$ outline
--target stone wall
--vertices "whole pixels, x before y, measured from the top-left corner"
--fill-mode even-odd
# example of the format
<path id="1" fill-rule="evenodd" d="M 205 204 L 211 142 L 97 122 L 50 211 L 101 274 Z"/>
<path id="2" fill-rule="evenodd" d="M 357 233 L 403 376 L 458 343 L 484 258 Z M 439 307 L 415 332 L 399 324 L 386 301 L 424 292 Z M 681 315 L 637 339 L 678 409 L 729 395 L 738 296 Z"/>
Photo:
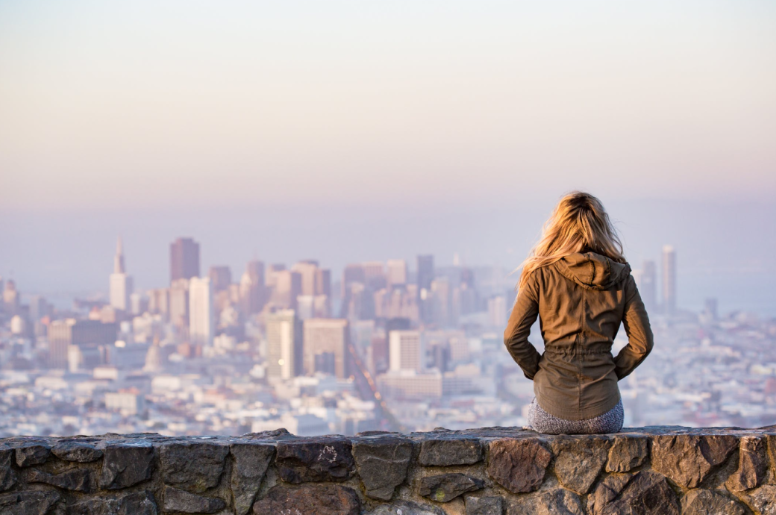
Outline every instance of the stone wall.
<path id="1" fill-rule="evenodd" d="M 337 436 L 297 438 L 283 430 L 235 437 L 163 437 L 157 434 L 107 435 L 99 437 L 44 438 L 29 437 L 0 440 L 0 513 L 4 515 L 30 514 L 93 515 L 213 514 L 346 515 L 439 515 L 443 514 L 496 515 L 732 514 L 776 514 L 776 426 L 754 430 L 728 429 L 646 428 L 605 436 L 548 436 L 515 429 L 493 428 L 459 431 L 439 430 L 427 433 L 367 433 L 354 437 Z"/>

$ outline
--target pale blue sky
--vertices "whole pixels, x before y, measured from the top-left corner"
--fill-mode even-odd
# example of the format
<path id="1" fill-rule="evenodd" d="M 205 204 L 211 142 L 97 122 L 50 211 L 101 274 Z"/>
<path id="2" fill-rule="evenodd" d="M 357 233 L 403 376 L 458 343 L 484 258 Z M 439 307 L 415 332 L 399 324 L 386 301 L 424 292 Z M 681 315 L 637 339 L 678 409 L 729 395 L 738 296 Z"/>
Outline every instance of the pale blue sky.
<path id="1" fill-rule="evenodd" d="M 6 208 L 80 208 L 348 203 L 355 199 L 380 203 L 469 202 L 481 205 L 528 196 L 551 200 L 571 188 L 585 188 L 609 198 L 725 199 L 769 201 L 776 193 L 776 5 L 769 1 L 565 1 L 561 2 L 427 1 L 285 1 L 281 2 L 195 1 L 4 1 L 0 3 L 0 205 Z"/>

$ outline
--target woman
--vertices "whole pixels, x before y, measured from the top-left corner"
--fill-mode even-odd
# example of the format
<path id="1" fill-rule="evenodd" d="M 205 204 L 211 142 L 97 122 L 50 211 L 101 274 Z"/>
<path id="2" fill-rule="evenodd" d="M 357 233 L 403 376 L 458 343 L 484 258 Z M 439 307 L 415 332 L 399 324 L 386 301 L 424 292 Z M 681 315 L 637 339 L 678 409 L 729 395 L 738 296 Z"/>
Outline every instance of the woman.
<path id="1" fill-rule="evenodd" d="M 646 311 L 623 253 L 621 243 L 601 202 L 589 193 L 574 192 L 562 198 L 544 227 L 542 237 L 522 266 L 517 298 L 505 332 L 505 345 L 515 361 L 522 369 L 526 377 L 534 381 L 535 398 L 529 408 L 529 425 L 536 431 L 553 434 L 585 434 L 618 432 L 622 427 L 624 414 L 617 382 L 629 374 L 647 357 L 653 346 L 653 338 Z M 546 351 L 540 355 L 527 338 L 538 314 Z M 630 342 L 614 357 L 610 351 L 621 322 L 624 326 Z"/>

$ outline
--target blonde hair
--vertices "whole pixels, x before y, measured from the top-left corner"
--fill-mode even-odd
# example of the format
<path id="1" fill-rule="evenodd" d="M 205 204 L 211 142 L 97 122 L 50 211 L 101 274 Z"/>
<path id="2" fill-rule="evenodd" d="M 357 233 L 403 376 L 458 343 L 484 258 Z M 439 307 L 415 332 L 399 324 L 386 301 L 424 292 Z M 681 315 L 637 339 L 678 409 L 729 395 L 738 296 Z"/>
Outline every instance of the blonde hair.
<path id="1" fill-rule="evenodd" d="M 551 216 L 544 225 L 540 240 L 531 250 L 528 257 L 521 265 L 522 271 L 518 285 L 520 289 L 534 270 L 552 264 L 571 254 L 585 252 L 594 252 L 605 256 L 618 263 L 626 263 L 621 242 L 613 225 L 600 200 L 588 193 L 574 191 L 563 197 L 555 208 Z"/>

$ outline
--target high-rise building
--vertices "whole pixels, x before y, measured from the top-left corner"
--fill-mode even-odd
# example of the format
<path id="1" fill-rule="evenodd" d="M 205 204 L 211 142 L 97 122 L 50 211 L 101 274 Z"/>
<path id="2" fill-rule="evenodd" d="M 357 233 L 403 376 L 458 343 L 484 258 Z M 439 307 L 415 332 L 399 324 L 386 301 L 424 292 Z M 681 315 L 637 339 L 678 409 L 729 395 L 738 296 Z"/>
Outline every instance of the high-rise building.
<path id="1" fill-rule="evenodd" d="M 272 300 L 275 305 L 284 308 L 296 309 L 297 298 L 301 293 L 302 281 L 301 275 L 296 272 L 288 270 L 275 272 L 275 284 L 272 296 Z"/>
<path id="2" fill-rule="evenodd" d="M 210 279 L 213 292 L 213 294 L 228 289 L 232 281 L 232 276 L 230 267 L 221 265 L 223 266 L 211 266 L 208 275 Z"/>
<path id="3" fill-rule="evenodd" d="M 189 299 L 189 279 L 177 279 L 172 284 L 169 289 L 168 307 L 169 319 L 172 324 L 179 328 L 184 328 L 188 329 L 189 323 L 189 310 L 190 306 Z"/>
<path id="4" fill-rule="evenodd" d="M 265 270 L 263 262 L 255 260 L 248 262 L 246 270 L 241 279 L 240 284 L 240 299 L 243 311 L 247 315 L 249 315 L 261 312 L 266 302 Z"/>
<path id="5" fill-rule="evenodd" d="M 430 298 L 432 311 L 432 321 L 442 328 L 453 324 L 451 309 L 451 293 L 450 282 L 447 277 L 440 277 L 433 280 L 431 284 Z"/>
<path id="6" fill-rule="evenodd" d="M 425 323 L 432 323 L 433 311 L 431 308 L 430 295 L 431 284 L 435 278 L 434 261 L 433 255 L 419 255 L 417 258 L 417 274 L 418 298 L 420 315 L 420 319 Z"/>
<path id="7" fill-rule="evenodd" d="M 19 292 L 16 287 L 15 280 L 9 279 L 5 284 L 2 294 L 2 299 L 3 309 L 7 314 L 12 315 L 16 314 L 20 305 L 20 297 Z"/>
<path id="8" fill-rule="evenodd" d="M 418 372 L 423 372 L 425 368 L 425 351 L 424 344 L 419 331 L 409 330 L 402 331 L 389 331 L 389 367 L 391 371 L 410 370 Z"/>
<path id="9" fill-rule="evenodd" d="M 665 314 L 670 315 L 675 314 L 677 305 L 676 292 L 676 252 L 672 246 L 667 245 L 663 247 L 662 258 L 663 258 L 662 281 L 662 290 L 663 310 Z"/>
<path id="10" fill-rule="evenodd" d="M 300 375 L 301 370 L 303 347 L 303 340 L 302 327 L 293 310 L 279 310 L 266 316 L 267 357 L 267 378 L 277 380 L 286 380 Z"/>
<path id="11" fill-rule="evenodd" d="M 130 298 L 133 292 L 133 281 L 131 277 L 126 274 L 122 243 L 121 237 L 117 242 L 116 254 L 114 258 L 114 270 L 110 277 L 110 305 L 117 310 L 130 311 Z"/>
<path id="12" fill-rule="evenodd" d="M 507 307 L 506 298 L 503 296 L 497 296 L 488 299 L 488 319 L 491 327 L 500 328 L 505 328 L 507 321 Z"/>
<path id="13" fill-rule="evenodd" d="M 341 379 L 348 377 L 347 362 L 347 347 L 349 335 L 348 321 L 343 319 L 309 319 L 304 321 L 304 335 L 303 340 L 304 370 L 306 374 L 312 374 L 316 372 L 330 373 Z"/>
<path id="14" fill-rule="evenodd" d="M 362 264 L 364 275 L 365 284 L 373 291 L 376 291 L 386 286 L 387 282 L 383 262 L 373 261 L 375 262 L 366 262 Z"/>
<path id="15" fill-rule="evenodd" d="M 116 339 L 118 327 L 116 323 L 103 323 L 97 320 L 86 320 L 66 319 L 53 321 L 48 327 L 48 340 L 49 344 L 48 363 L 49 368 L 63 369 L 68 367 L 68 353 L 71 346 L 77 347 L 98 353 L 98 347 L 113 344 Z"/>
<path id="16" fill-rule="evenodd" d="M 297 263 L 292 266 L 291 270 L 299 274 L 301 279 L 301 295 L 316 295 L 316 285 L 317 273 L 319 269 L 318 262 L 313 260 L 306 260 Z"/>
<path id="17" fill-rule="evenodd" d="M 171 283 L 179 279 L 188 279 L 200 276 L 200 249 L 199 244 L 190 238 L 179 238 L 170 245 Z"/>
<path id="18" fill-rule="evenodd" d="M 287 270 L 284 264 L 269 264 L 266 270 L 265 285 L 268 287 L 273 288 L 276 283 L 277 273 Z"/>
<path id="19" fill-rule="evenodd" d="M 206 278 L 192 277 L 189 282 L 189 339 L 192 344 L 207 347 L 212 346 L 214 334 L 214 325 L 213 298 L 210 279 Z"/>
<path id="20" fill-rule="evenodd" d="M 655 262 L 651 260 L 645 260 L 641 271 L 640 284 L 638 284 L 639 291 L 647 311 L 652 311 L 656 310 L 657 304 L 657 274 Z"/>
<path id="21" fill-rule="evenodd" d="M 402 259 L 390 260 L 387 263 L 387 282 L 389 287 L 406 285 L 408 281 L 408 269 L 406 261 Z"/>

